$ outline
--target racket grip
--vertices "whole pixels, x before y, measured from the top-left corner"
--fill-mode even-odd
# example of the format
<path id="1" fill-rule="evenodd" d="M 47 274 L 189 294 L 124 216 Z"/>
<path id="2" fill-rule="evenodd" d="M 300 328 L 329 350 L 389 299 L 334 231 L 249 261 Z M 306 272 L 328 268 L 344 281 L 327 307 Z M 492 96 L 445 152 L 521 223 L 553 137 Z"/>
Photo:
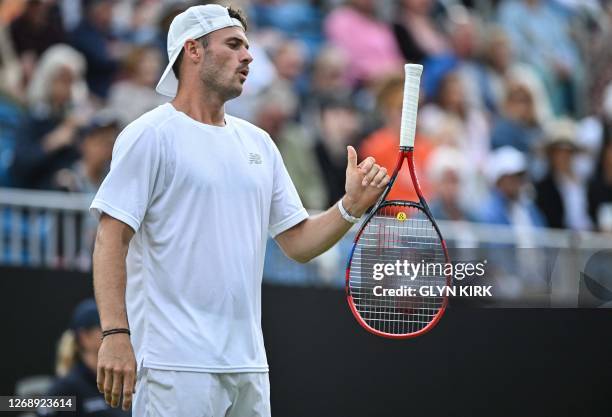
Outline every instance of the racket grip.
<path id="1" fill-rule="evenodd" d="M 413 147 L 415 138 L 417 117 L 417 113 L 419 98 L 419 92 L 420 80 L 423 69 L 423 65 L 413 64 L 405 64 L 405 80 L 401 123 L 400 140 L 400 147 Z"/>

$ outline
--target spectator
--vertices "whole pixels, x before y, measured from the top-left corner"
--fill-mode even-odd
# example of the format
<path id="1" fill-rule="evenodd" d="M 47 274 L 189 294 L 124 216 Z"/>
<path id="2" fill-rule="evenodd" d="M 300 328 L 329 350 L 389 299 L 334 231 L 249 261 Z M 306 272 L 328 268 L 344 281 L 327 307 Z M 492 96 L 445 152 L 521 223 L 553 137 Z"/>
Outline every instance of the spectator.
<path id="1" fill-rule="evenodd" d="M 347 75 L 350 82 L 355 85 L 369 82 L 399 69 L 402 62 L 401 54 L 391 31 L 387 24 L 376 17 L 376 4 L 374 0 L 347 0 L 346 4 L 335 9 L 328 15 L 324 23 L 325 31 L 331 43 L 344 50 L 348 59 Z"/>
<path id="2" fill-rule="evenodd" d="M 73 313 L 70 323 L 70 327 L 63 333 L 58 346 L 56 372 L 58 377 L 49 390 L 48 395 L 55 396 L 76 396 L 76 411 L 70 414 L 76 417 L 94 416 L 107 417 L 126 417 L 132 414 L 118 409 L 114 409 L 105 403 L 103 395 L 98 391 L 96 380 L 97 361 L 98 351 L 100 347 L 102 333 L 97 309 L 94 299 L 86 299 L 77 305 Z M 39 416 L 61 415 L 60 413 L 46 410 Z"/>
<path id="3" fill-rule="evenodd" d="M 7 29 L 0 23 L 0 91 L 20 100 L 23 100 L 22 89 L 23 73 L 21 64 L 15 52 L 9 35 Z"/>
<path id="4" fill-rule="evenodd" d="M 112 110 L 102 110 L 95 115 L 79 134 L 79 141 L 78 146 L 80 157 L 71 167 L 58 171 L 54 178 L 54 184 L 56 188 L 66 191 L 88 193 L 95 193 L 98 189 L 106 175 L 110 166 L 113 147 L 116 138 L 119 133 L 120 126 L 119 119 Z"/>
<path id="5" fill-rule="evenodd" d="M 296 93 L 284 83 L 278 83 L 269 87 L 258 96 L 255 106 L 255 123 L 269 134 L 275 142 L 279 142 L 279 137 L 288 122 L 293 119 L 297 111 L 299 102 Z"/>
<path id="6" fill-rule="evenodd" d="M 327 200 L 324 206 L 328 207 L 334 204 L 344 195 L 346 164 L 346 150 L 348 145 L 355 145 L 361 131 L 361 117 L 349 99 L 341 97 L 330 97 L 321 103 L 321 113 L 318 125 L 318 135 L 315 139 L 314 151 L 327 192 Z"/>
<path id="7" fill-rule="evenodd" d="M 112 14 L 115 0 L 84 0 L 84 16 L 81 22 L 70 34 L 70 43 L 85 56 L 87 63 L 87 72 L 86 77 L 89 88 L 96 96 L 102 99 L 106 98 L 111 85 L 115 78 L 119 69 L 120 57 L 125 54 L 125 45 L 116 40 L 111 32 Z"/>
<path id="8" fill-rule="evenodd" d="M 296 91 L 301 96 L 304 92 L 304 80 L 300 78 L 302 77 L 306 61 L 306 51 L 302 43 L 298 41 L 281 38 L 278 45 L 271 51 L 271 59 L 276 71 L 277 78 L 272 84 L 280 83 L 286 85 L 286 88 L 290 88 Z"/>
<path id="9" fill-rule="evenodd" d="M 466 181 L 470 171 L 465 156 L 453 148 L 442 146 L 433 150 L 427 162 L 427 179 L 431 186 L 436 192 L 435 196 L 429 201 L 429 207 L 436 220 L 449 220 L 455 222 L 472 222 L 477 221 L 466 203 L 470 195 L 467 191 Z M 463 223 L 453 223 L 446 227 L 452 229 L 452 235 L 457 237 L 451 241 L 447 240 L 447 244 L 451 247 L 468 248 L 477 247 L 478 241 L 471 227 Z"/>
<path id="10" fill-rule="evenodd" d="M 154 90 L 161 70 L 161 57 L 157 48 L 149 47 L 136 47 L 130 53 L 124 62 L 124 69 L 125 79 L 113 84 L 109 92 L 108 107 L 112 108 L 121 118 L 121 125 L 125 126 L 138 117 L 148 111 L 168 101 Z"/>
<path id="11" fill-rule="evenodd" d="M 426 105 L 420 110 L 419 119 L 423 133 L 439 143 L 446 143 L 461 150 L 476 167 L 482 167 L 487 157 L 490 146 L 489 128 L 484 114 L 477 109 L 468 107 L 464 87 L 458 72 L 448 72 L 442 79 L 434 102 Z"/>
<path id="12" fill-rule="evenodd" d="M 491 145 L 493 149 L 499 148 L 505 146 L 511 146 L 524 153 L 528 153 L 534 149 L 536 142 L 541 136 L 541 130 L 538 125 L 533 98 L 529 89 L 524 85 L 517 82 L 512 82 L 508 85 L 506 96 L 501 115 L 497 117 L 492 129 L 491 140 Z"/>
<path id="13" fill-rule="evenodd" d="M 512 226 L 517 240 L 517 247 L 535 247 L 535 237 L 533 228 L 545 226 L 545 221 L 541 213 L 528 197 L 525 192 L 527 162 L 525 156 L 517 150 L 511 147 L 502 147 L 493 152 L 488 162 L 486 171 L 488 179 L 492 187 L 491 193 L 488 199 L 477 214 L 478 222 Z"/>
<path id="14" fill-rule="evenodd" d="M 82 56 L 69 46 L 60 44 L 49 48 L 41 58 L 28 89 L 28 110 L 18 134 L 18 141 L 12 168 L 15 185 L 21 187 L 46 189 L 51 188 L 53 175 L 60 169 L 70 166 L 79 156 L 74 144 L 77 130 L 84 123 L 88 116 L 87 90 L 82 78 L 85 68 L 85 62 Z"/>
<path id="15" fill-rule="evenodd" d="M 498 26 L 490 26 L 484 37 L 484 55 L 485 71 L 480 89 L 483 95 L 483 101 L 486 107 L 493 113 L 501 113 L 506 94 L 507 82 L 519 82 L 528 87 L 533 98 L 536 115 L 540 124 L 548 120 L 552 114 L 552 108 L 544 85 L 535 71 L 528 65 L 517 61 L 512 51 L 509 39 L 504 29 Z"/>
<path id="16" fill-rule="evenodd" d="M 607 86 L 612 84 L 612 48 L 609 47 L 612 43 L 612 2 L 608 1 L 603 4 L 603 13 L 601 13 L 605 23 L 600 32 L 593 36 L 587 50 L 588 52 L 587 61 L 590 67 L 590 73 L 588 79 L 589 83 L 588 88 L 589 110 L 591 114 L 601 115 L 604 111 L 603 107 L 604 99 L 604 92 Z"/>
<path id="17" fill-rule="evenodd" d="M 476 16 L 472 14 L 463 6 L 454 6 L 449 8 L 448 18 L 449 22 L 448 26 L 449 38 L 453 56 L 459 61 L 456 70 L 461 79 L 465 89 L 468 106 L 482 110 L 484 106 L 482 100 L 483 95 L 480 89 L 484 69 L 480 61 L 481 49 L 482 45 L 481 38 L 481 22 Z"/>
<path id="18" fill-rule="evenodd" d="M 404 79 L 403 75 L 397 75 L 388 78 L 381 83 L 377 96 L 377 103 L 378 113 L 382 116 L 384 123 L 382 127 L 374 132 L 364 140 L 359 148 L 359 154 L 363 157 L 372 156 L 380 166 L 386 168 L 388 173 L 392 173 L 396 165 L 399 146 Z M 415 141 L 415 169 L 420 180 L 421 188 L 426 198 L 430 196 L 430 188 L 424 174 L 427 159 L 432 148 L 432 142 L 418 132 Z M 404 199 L 419 201 L 409 175 L 400 175 L 397 180 L 388 197 L 390 199 Z"/>
<path id="19" fill-rule="evenodd" d="M 396 16 L 397 19 L 393 25 L 393 32 L 400 49 L 405 60 L 412 63 L 419 63 L 430 57 L 449 54 L 452 51 L 448 40 L 440 27 L 431 16 L 432 9 L 434 4 L 433 0 L 401 0 L 399 3 L 399 10 Z"/>
<path id="20" fill-rule="evenodd" d="M 612 134 L 610 125 L 606 125 L 604 143 L 602 147 L 595 173 L 588 185 L 588 192 L 589 214 L 593 223 L 597 226 L 597 229 L 601 231 L 612 232 Z"/>
<path id="21" fill-rule="evenodd" d="M 468 163 L 462 153 L 452 147 L 441 146 L 432 151 L 427 163 L 427 179 L 432 188 L 435 189 L 435 197 L 430 200 L 430 208 L 435 218 L 441 220 L 466 221 L 475 221 L 474 217 L 465 205 L 465 184 L 466 176 L 469 172 Z"/>
<path id="22" fill-rule="evenodd" d="M 341 49 L 329 45 L 321 49 L 314 63 L 312 73 L 309 95 L 321 96 L 337 94 L 341 95 L 345 93 L 350 89 L 350 85 L 346 81 L 344 76 L 348 66 L 347 58 Z"/>
<path id="23" fill-rule="evenodd" d="M 313 64 L 307 96 L 304 98 L 300 118 L 305 128 L 317 126 L 316 125 L 320 115 L 320 109 L 321 101 L 330 96 L 345 97 L 351 95 L 351 88 L 345 76 L 348 63 L 347 59 L 343 51 L 331 45 L 327 45 L 321 49 Z"/>
<path id="24" fill-rule="evenodd" d="M 55 44 L 64 42 L 65 36 L 59 10 L 54 2 L 43 0 L 28 0 L 22 15 L 12 22 L 10 29 L 12 39 L 15 50 L 19 56 L 30 53 L 37 59 L 51 46 Z"/>
<path id="25" fill-rule="evenodd" d="M 581 179 L 574 171 L 573 161 L 575 156 L 581 149 L 577 142 L 577 131 L 575 123 L 570 119 L 564 118 L 550 122 L 545 128 L 545 150 L 548 163 L 548 170 L 544 178 L 536 184 L 537 197 L 536 202 L 546 218 L 549 226 L 555 228 L 563 228 L 575 230 L 587 230 L 591 228 L 591 223 L 588 213 L 587 192 L 586 187 Z"/>
<path id="26" fill-rule="evenodd" d="M 518 57 L 534 67 L 538 72 L 546 86 L 554 109 L 557 114 L 574 114 L 579 110 L 576 105 L 579 101 L 578 89 L 583 77 L 581 69 L 582 64 L 577 46 L 571 38 L 565 21 L 544 0 L 504 0 L 499 7 L 499 18 L 501 23 L 507 30 Z"/>

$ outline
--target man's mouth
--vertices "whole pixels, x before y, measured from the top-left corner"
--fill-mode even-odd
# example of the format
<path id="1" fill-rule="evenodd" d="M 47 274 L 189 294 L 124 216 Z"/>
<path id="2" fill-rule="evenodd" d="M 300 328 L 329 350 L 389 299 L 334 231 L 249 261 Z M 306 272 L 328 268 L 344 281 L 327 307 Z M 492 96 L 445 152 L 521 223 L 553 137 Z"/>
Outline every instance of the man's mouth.
<path id="1" fill-rule="evenodd" d="M 245 68 L 239 71 L 240 76 L 241 75 L 245 77 L 243 78 L 246 79 L 249 73 L 249 69 L 247 68 Z"/>

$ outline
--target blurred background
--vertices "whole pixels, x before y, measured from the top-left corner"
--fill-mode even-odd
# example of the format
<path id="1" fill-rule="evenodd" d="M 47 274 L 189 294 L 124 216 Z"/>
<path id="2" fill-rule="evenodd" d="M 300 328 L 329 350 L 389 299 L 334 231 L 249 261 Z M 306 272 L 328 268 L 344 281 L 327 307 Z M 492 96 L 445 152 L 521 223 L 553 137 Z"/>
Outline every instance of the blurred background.
<path id="1" fill-rule="evenodd" d="M 537 299 L 539 307 L 608 307 L 612 298 L 612 103 L 612 0 L 237 0 L 231 4 L 247 11 L 253 64 L 242 95 L 225 106 L 228 113 L 249 120 L 267 131 L 276 143 L 305 206 L 314 213 L 335 203 L 343 195 L 347 145 L 355 145 L 361 157 L 371 156 L 392 171 L 397 151 L 403 87 L 403 63 L 424 64 L 415 157 L 417 172 L 427 200 L 451 248 L 479 248 L 479 257 L 501 260 L 495 264 L 500 297 L 511 302 Z M 86 210 L 108 169 L 115 137 L 129 122 L 168 100 L 153 90 L 167 61 L 165 34 L 174 16 L 197 2 L 162 0 L 0 0 L 0 278 L 3 321 L 10 321 L 9 344 L 4 344 L 0 394 L 45 392 L 52 384 L 58 340 L 64 331 L 71 331 L 81 365 L 89 361 L 84 349 L 95 323 L 82 330 L 71 325 L 78 302 L 91 295 L 91 255 L 96 223 Z M 344 269 L 354 234 L 350 233 L 334 249 L 303 266 L 286 259 L 272 240 L 266 254 L 264 320 L 271 363 L 296 364 L 283 345 L 285 327 L 273 320 L 268 310 L 293 309 L 287 298 L 299 298 L 306 305 L 328 296 L 328 312 L 313 313 L 303 326 L 325 323 L 336 328 L 325 333 L 329 338 L 339 334 L 373 352 L 385 352 L 383 342 L 369 340 L 349 317 L 342 296 Z M 437 336 L 414 346 L 422 356 L 461 335 L 443 323 Z M 567 313 L 574 326 L 554 328 L 548 336 L 562 344 L 568 329 L 584 331 L 583 313 Z M 284 410 L 310 392 L 301 382 L 302 397 L 280 389 L 272 408 Z M 411 183 L 401 176 L 390 197 L 414 199 Z M 511 327 L 520 313 L 494 316 Z M 338 342 L 319 347 L 321 355 L 350 342 Z M 520 360 L 538 361 L 538 352 L 526 350 Z M 573 376 L 589 376 L 592 368 L 576 368 Z M 366 411 L 357 406 L 350 415 L 384 415 Z M 290 373 L 271 374 L 273 384 Z M 504 356 L 502 339 L 491 336 Z M 541 319 L 558 324 L 557 316 L 547 315 Z M 489 323 L 491 335 L 504 329 Z M 287 322 L 303 343 L 309 341 Z M 601 369 L 591 354 L 589 366 Z M 574 345 L 577 356 L 584 345 Z M 25 337 L 28 349 L 17 339 Z M 574 408 L 560 407 L 558 414 Z M 486 317 L 477 320 L 486 327 Z"/>

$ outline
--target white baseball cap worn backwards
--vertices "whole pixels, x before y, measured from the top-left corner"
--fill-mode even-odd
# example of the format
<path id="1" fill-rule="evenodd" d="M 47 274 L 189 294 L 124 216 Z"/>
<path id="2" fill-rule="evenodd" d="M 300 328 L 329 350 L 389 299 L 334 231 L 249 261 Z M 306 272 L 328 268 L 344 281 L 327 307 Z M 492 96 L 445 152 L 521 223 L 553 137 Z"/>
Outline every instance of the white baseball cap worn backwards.
<path id="1" fill-rule="evenodd" d="M 245 29 L 239 20 L 230 16 L 227 8 L 216 4 L 207 4 L 209 5 L 194 6 L 189 8 L 175 17 L 172 22 L 169 29 L 167 44 L 167 50 L 169 62 L 162 75 L 156 87 L 156 91 L 161 94 L 172 97 L 176 96 L 178 85 L 178 81 L 172 70 L 173 65 L 183 48 L 185 42 L 189 39 L 196 39 L 214 31 L 228 27 L 236 26 Z"/>

